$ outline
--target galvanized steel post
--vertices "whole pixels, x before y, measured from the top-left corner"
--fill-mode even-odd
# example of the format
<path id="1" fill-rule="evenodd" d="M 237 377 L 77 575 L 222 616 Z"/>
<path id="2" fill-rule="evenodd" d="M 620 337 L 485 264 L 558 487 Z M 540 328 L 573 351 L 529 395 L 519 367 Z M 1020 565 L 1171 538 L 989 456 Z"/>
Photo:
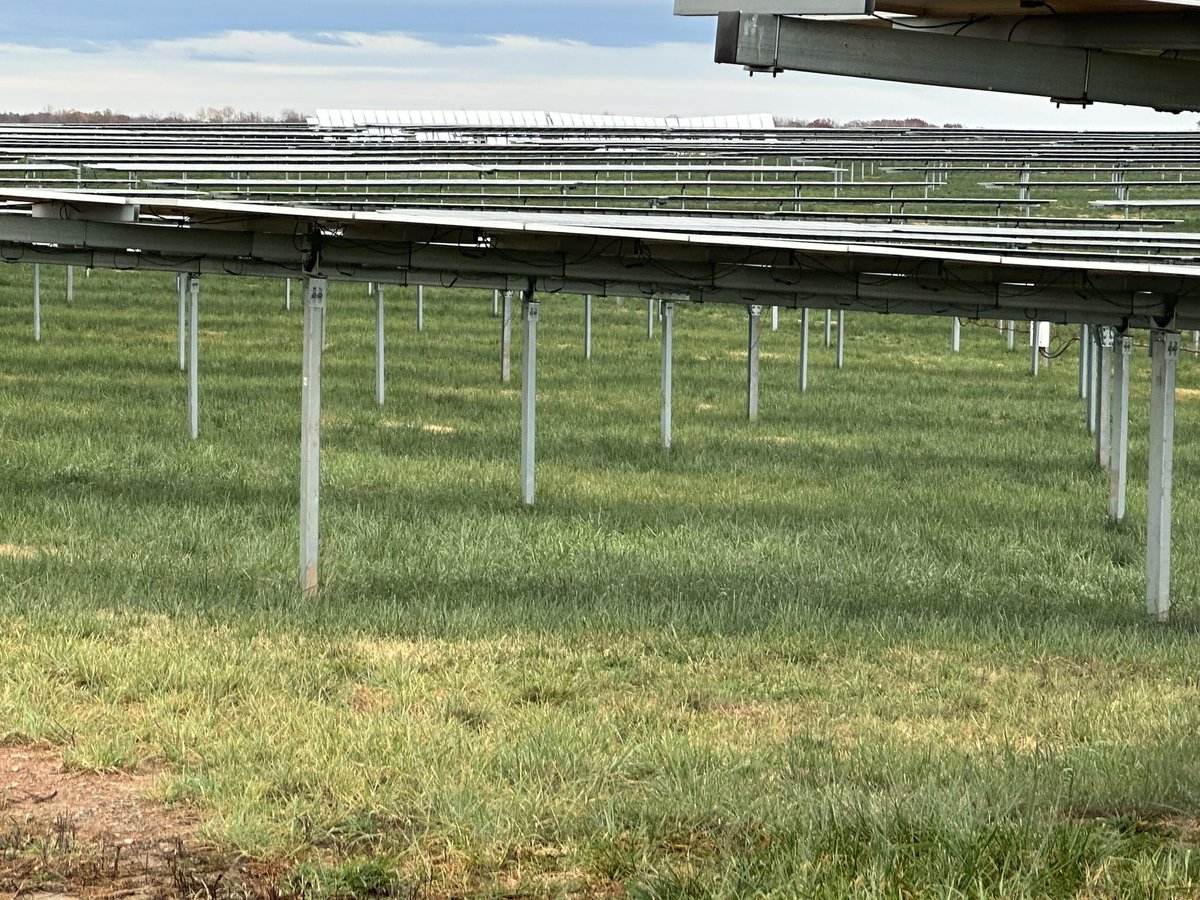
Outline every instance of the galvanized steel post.
<path id="1" fill-rule="evenodd" d="M 747 385 L 747 415 L 750 422 L 756 422 L 758 418 L 760 373 L 759 365 L 760 355 L 761 321 L 762 305 L 751 305 L 747 307 L 748 319 Z"/>
<path id="2" fill-rule="evenodd" d="M 593 299 L 591 294 L 586 294 L 584 302 L 584 353 L 585 359 L 592 359 L 592 313 Z"/>
<path id="3" fill-rule="evenodd" d="M 327 281 L 318 277 L 305 277 L 303 291 L 303 338 L 301 424 L 300 521 L 299 566 L 299 587 L 307 597 L 316 597 L 319 588 L 318 573 L 320 466 L 321 369 L 323 320 L 325 316 L 327 296 Z"/>
<path id="4" fill-rule="evenodd" d="M 807 308 L 803 308 L 801 314 L 800 370 L 799 375 L 799 385 L 801 392 L 807 391 L 808 385 L 809 351 L 810 310 Z"/>
<path id="5" fill-rule="evenodd" d="M 501 321 L 501 378 L 503 383 L 509 383 L 511 379 L 511 346 L 512 324 L 512 306 L 513 292 L 506 289 L 503 294 Z"/>
<path id="6" fill-rule="evenodd" d="M 669 451 L 672 443 L 672 366 L 674 302 L 668 301 L 663 305 L 662 338 L 662 362 L 661 381 L 662 395 L 660 421 L 661 440 L 663 449 Z"/>
<path id="7" fill-rule="evenodd" d="M 383 283 L 375 284 L 376 303 L 375 332 L 376 354 L 375 377 L 375 393 L 377 406 L 383 406 L 385 401 L 385 340 L 384 336 L 385 316 L 385 288 Z"/>
<path id="8" fill-rule="evenodd" d="M 190 310 L 188 326 L 189 341 L 188 356 L 188 401 L 189 433 L 193 440 L 198 439 L 198 408 L 199 404 L 198 389 L 198 322 L 200 291 L 200 275 L 191 273 L 188 277 L 188 289 L 190 296 Z"/>
<path id="9" fill-rule="evenodd" d="M 416 324 L 418 332 L 423 332 L 425 327 L 424 310 L 424 285 L 418 285 L 416 293 Z"/>
<path id="10" fill-rule="evenodd" d="M 1175 391 L 1175 377 L 1180 337 L 1178 333 L 1156 329 L 1151 332 L 1150 459 L 1149 464 L 1147 546 L 1147 609 L 1150 615 L 1165 622 L 1170 608 L 1170 578 L 1171 522 Z"/>
<path id="11" fill-rule="evenodd" d="M 178 347 L 179 367 L 181 372 L 187 370 L 187 306 L 188 276 L 181 273 L 176 276 L 178 295 Z"/>
<path id="12" fill-rule="evenodd" d="M 1133 340 L 1128 334 L 1119 334 L 1113 356 L 1112 410 L 1112 427 L 1109 468 L 1110 474 L 1110 496 L 1109 517 L 1112 522 L 1123 522 L 1126 512 L 1129 408 L 1129 385 L 1130 363 Z"/>
<path id="13" fill-rule="evenodd" d="M 33 275 L 34 279 L 33 293 L 34 319 L 34 338 L 35 342 L 41 342 L 41 273 L 40 264 L 34 264 L 34 271 Z"/>
<path id="14" fill-rule="evenodd" d="M 523 506 L 530 507 L 534 506 L 535 491 L 536 384 L 537 326 L 539 314 L 539 304 L 534 298 L 533 291 L 526 291 L 522 297 L 523 341 L 520 446 L 521 490 Z"/>
<path id="15" fill-rule="evenodd" d="M 1112 409 L 1112 360 L 1115 341 L 1115 329 L 1111 326 L 1100 326 L 1097 335 L 1096 362 L 1098 371 L 1097 418 L 1095 457 L 1097 464 L 1105 468 L 1109 467 L 1111 459 Z"/>
<path id="16" fill-rule="evenodd" d="M 845 354 L 846 318 L 846 309 L 841 309 L 838 313 L 837 338 L 836 349 L 836 368 L 840 370 L 844 367 Z"/>

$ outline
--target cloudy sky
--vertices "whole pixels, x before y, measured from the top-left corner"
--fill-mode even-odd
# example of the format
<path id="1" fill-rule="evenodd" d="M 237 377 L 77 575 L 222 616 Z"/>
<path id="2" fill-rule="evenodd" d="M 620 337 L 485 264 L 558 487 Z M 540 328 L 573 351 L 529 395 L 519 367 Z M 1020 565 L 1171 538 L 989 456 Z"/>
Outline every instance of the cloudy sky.
<path id="1" fill-rule="evenodd" d="M 273 114 L 288 108 L 310 113 L 319 107 L 423 109 L 507 109 L 690 115 L 767 112 L 803 118 L 849 119 L 916 116 L 937 123 L 955 122 L 973 126 L 1114 129 L 1192 129 L 1196 115 L 1174 116 L 1108 105 L 1058 110 L 1048 100 L 789 73 L 770 79 L 712 63 L 714 19 L 673 17 L 671 0 L 206 0 L 39 0 L 4 0 L 5 14 L 0 25 L 0 109 L 29 112 L 47 108 L 110 109 L 131 113 L 193 113 L 202 108 L 227 106 Z"/>

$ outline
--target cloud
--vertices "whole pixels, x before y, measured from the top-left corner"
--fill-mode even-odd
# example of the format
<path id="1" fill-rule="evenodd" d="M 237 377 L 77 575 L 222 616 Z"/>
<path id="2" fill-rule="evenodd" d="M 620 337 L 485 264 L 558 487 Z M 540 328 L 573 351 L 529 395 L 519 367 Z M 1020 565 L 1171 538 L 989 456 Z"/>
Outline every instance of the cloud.
<path id="1" fill-rule="evenodd" d="M 201 108 L 229 106 L 268 113 L 287 108 L 312 111 L 319 107 L 434 109 L 536 109 L 572 112 L 693 115 L 768 112 L 808 119 L 826 117 L 842 120 L 916 116 L 936 123 L 1029 128 L 1156 129 L 1191 128 L 1193 120 L 1143 110 L 1099 105 L 1086 110 L 1054 108 L 1047 100 L 794 73 L 751 78 L 738 68 L 713 64 L 711 43 L 662 42 L 646 47 L 619 47 L 517 34 L 494 35 L 477 44 L 451 47 L 407 33 L 331 29 L 312 36 L 268 30 L 232 30 L 213 35 L 150 40 L 135 44 L 97 42 L 89 53 L 0 43 L 0 96 L 5 109 L 29 111 L 45 108 L 110 108 L 126 112 L 191 112 Z"/>

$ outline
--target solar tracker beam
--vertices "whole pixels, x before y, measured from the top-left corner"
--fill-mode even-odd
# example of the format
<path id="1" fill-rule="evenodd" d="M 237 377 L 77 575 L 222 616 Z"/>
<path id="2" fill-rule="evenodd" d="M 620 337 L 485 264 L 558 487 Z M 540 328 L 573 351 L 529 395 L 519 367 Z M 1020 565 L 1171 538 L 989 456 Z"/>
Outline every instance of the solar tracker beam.
<path id="1" fill-rule="evenodd" d="M 304 595 L 311 598 L 316 597 L 319 589 L 318 568 L 319 535 L 321 376 L 324 322 L 327 296 L 327 280 L 317 277 L 305 277 L 303 288 L 303 337 L 301 421 L 300 522 L 299 558 L 299 586 Z"/>
<path id="2" fill-rule="evenodd" d="M 741 65 L 751 70 L 775 73 L 788 70 L 1041 96 L 1068 103 L 1110 102 L 1175 112 L 1200 110 L 1200 62 L 1071 47 L 1026 44 L 1016 41 L 965 38 L 765 14 L 723 12 L 718 17 L 715 62 Z"/>
<path id="3" fill-rule="evenodd" d="M 522 298 L 523 345 L 522 360 L 520 455 L 521 496 L 523 505 L 528 508 L 534 506 L 535 496 L 536 395 L 537 329 L 539 314 L 539 304 L 531 290 L 523 293 Z"/>
<path id="4" fill-rule="evenodd" d="M 660 433 L 662 448 L 666 451 L 670 451 L 672 443 L 672 402 L 673 380 L 672 364 L 673 346 L 673 324 L 675 308 L 674 302 L 668 301 L 663 304 L 662 315 L 662 348 Z"/>
<path id="5" fill-rule="evenodd" d="M 1124 522 L 1126 511 L 1128 455 L 1129 409 L 1129 376 L 1133 338 L 1123 333 L 1118 336 L 1113 356 L 1112 413 L 1111 455 L 1109 468 L 1110 488 L 1109 520 L 1115 523 Z"/>
<path id="6" fill-rule="evenodd" d="M 1171 524 L 1176 362 L 1178 358 L 1180 337 L 1177 332 L 1155 329 L 1151 334 L 1150 456 L 1149 461 L 1146 594 L 1148 614 L 1159 621 L 1166 621 L 1170 609 L 1171 541 Z"/>
<path id="7" fill-rule="evenodd" d="M 747 305 L 748 321 L 747 384 L 747 420 L 752 423 L 757 422 L 759 410 L 760 365 L 761 317 L 762 307 L 758 305 Z"/>

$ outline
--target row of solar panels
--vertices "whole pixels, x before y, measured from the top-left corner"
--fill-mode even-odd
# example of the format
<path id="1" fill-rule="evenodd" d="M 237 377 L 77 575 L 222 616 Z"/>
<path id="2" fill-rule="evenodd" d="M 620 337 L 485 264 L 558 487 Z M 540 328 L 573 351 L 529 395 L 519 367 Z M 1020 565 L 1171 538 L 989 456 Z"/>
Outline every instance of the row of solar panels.
<path id="1" fill-rule="evenodd" d="M 775 129 L 774 116 L 767 114 L 691 117 L 658 117 L 603 115 L 532 111 L 318 109 L 308 123 L 319 128 L 359 128 L 373 126 L 420 127 L 612 128 L 667 129 L 671 128 L 761 130 Z"/>

